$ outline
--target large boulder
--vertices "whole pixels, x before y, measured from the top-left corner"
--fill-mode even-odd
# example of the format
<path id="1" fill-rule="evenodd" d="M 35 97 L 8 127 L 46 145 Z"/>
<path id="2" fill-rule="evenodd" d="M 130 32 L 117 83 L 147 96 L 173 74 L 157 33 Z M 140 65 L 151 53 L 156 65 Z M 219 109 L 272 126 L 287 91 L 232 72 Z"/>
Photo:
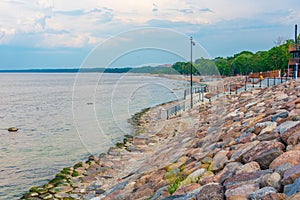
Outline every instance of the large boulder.
<path id="1" fill-rule="evenodd" d="M 263 188 L 262 188 L 256 191 L 251 193 L 250 195 L 250 199 L 253 200 L 260 200 L 264 198 L 266 196 L 271 193 L 277 193 L 277 190 L 275 188 L 271 187 L 265 187 Z"/>
<path id="2" fill-rule="evenodd" d="M 279 142 L 269 141 L 264 141 L 262 142 L 261 142 L 249 151 L 243 155 L 243 161 L 246 163 L 253 161 L 255 161 L 259 163 L 262 169 L 266 169 L 268 168 L 270 163 L 276 158 L 283 153 L 284 146 L 283 144 Z"/>
<path id="3" fill-rule="evenodd" d="M 300 163 L 295 166 L 285 171 L 282 181 L 283 185 L 292 184 L 296 179 L 300 177 Z"/>
<path id="4" fill-rule="evenodd" d="M 267 174 L 271 174 L 272 172 L 272 170 L 261 170 L 259 171 L 237 174 L 233 176 L 226 179 L 224 183 L 224 187 L 225 185 L 226 189 L 229 189 L 237 187 L 241 185 L 250 184 L 260 184 L 261 182 L 261 177 Z"/>
<path id="5" fill-rule="evenodd" d="M 211 164 L 211 167 L 212 171 L 217 171 L 221 170 L 228 161 L 227 155 L 229 151 L 223 150 L 220 151 L 215 155 Z"/>
<path id="6" fill-rule="evenodd" d="M 292 164 L 294 166 L 300 163 L 300 150 L 293 150 L 286 152 L 282 154 L 274 160 L 271 163 L 269 167 L 271 168 L 269 169 L 275 169 L 279 167 L 280 165 L 288 163 Z"/>
<path id="7" fill-rule="evenodd" d="M 235 188 L 229 189 L 228 188 L 225 192 L 225 196 L 227 200 L 236 200 L 238 199 L 245 200 L 250 198 L 250 194 L 255 191 L 259 189 L 259 184 L 244 184 L 246 185 L 241 185 Z"/>
<path id="8" fill-rule="evenodd" d="M 288 138 L 293 134 L 296 132 L 298 132 L 300 128 L 300 122 L 298 121 L 289 121 L 285 122 L 278 126 L 274 131 L 275 131 L 279 132 L 281 137 L 284 142 L 287 142 Z"/>
<path id="9" fill-rule="evenodd" d="M 196 194 L 197 198 L 197 200 L 223 200 L 224 198 L 223 186 L 221 184 L 217 183 L 210 183 L 203 186 L 199 189 L 198 194 Z"/>
<path id="10" fill-rule="evenodd" d="M 289 185 L 286 185 L 284 188 L 284 192 L 287 196 L 291 196 L 299 192 L 300 192 L 300 178 L 296 179 L 294 183 Z"/>

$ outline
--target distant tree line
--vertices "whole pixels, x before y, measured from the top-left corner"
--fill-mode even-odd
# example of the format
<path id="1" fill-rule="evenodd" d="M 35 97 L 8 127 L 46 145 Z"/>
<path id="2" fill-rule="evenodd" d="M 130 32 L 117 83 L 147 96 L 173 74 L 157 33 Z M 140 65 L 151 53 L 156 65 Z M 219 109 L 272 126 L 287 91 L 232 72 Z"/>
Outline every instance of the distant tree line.
<path id="1" fill-rule="evenodd" d="M 243 51 L 230 57 L 225 58 L 223 57 L 218 57 L 214 59 L 199 58 L 193 63 L 192 72 L 195 75 L 215 75 L 219 73 L 221 75 L 227 76 L 240 74 L 241 75 L 249 74 L 251 72 L 259 72 L 275 70 L 280 69 L 283 74 L 287 67 L 289 58 L 291 56 L 288 50 L 289 46 L 290 45 L 294 44 L 293 40 L 286 40 L 285 42 L 281 41 L 280 42 L 276 41 L 274 47 L 267 51 L 259 51 L 255 53 L 248 51 Z M 172 65 L 172 68 L 181 74 L 190 74 L 191 65 L 190 62 L 177 62 Z M 300 35 L 298 38 L 300 39 Z"/>

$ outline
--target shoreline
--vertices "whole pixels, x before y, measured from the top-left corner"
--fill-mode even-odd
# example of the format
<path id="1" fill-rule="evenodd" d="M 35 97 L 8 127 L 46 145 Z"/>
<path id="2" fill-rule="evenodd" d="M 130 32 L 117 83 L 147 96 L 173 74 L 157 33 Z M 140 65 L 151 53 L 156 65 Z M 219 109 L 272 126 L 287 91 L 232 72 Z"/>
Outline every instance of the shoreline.
<path id="1" fill-rule="evenodd" d="M 98 157 L 90 156 L 87 163 L 80 163 L 69 169 L 65 168 L 63 173 L 57 177 L 58 185 L 45 185 L 46 188 L 34 188 L 31 194 L 39 196 L 39 199 L 90 199 L 94 200 L 131 199 L 174 199 L 178 198 L 187 199 L 267 199 L 296 199 L 300 197 L 300 134 L 300 81 L 290 81 L 283 84 L 266 88 L 256 88 L 230 96 L 226 95 L 188 111 L 168 120 L 158 120 L 159 109 L 165 105 L 153 107 L 142 114 L 136 116 L 136 122 L 143 129 L 142 134 L 131 136 L 115 147 L 111 147 L 108 152 Z"/>
<path id="2" fill-rule="evenodd" d="M 159 109 L 163 109 L 164 107 L 172 105 L 181 100 L 175 100 L 159 104 L 152 107 L 145 108 L 140 111 L 136 113 L 129 119 L 128 118 L 128 122 L 132 127 L 132 133 L 129 135 L 124 135 L 123 141 L 117 142 L 115 146 L 111 146 L 106 152 L 101 153 L 97 156 L 98 155 L 91 155 L 84 161 L 80 161 L 74 164 L 73 166 L 65 167 L 58 173 L 54 175 L 54 178 L 45 184 L 41 186 L 32 186 L 27 192 L 23 193 L 20 199 L 29 199 L 33 198 L 46 199 L 50 199 L 54 198 L 59 199 L 67 198 L 74 199 L 78 199 L 75 197 L 66 197 L 54 196 L 58 193 L 65 192 L 70 192 L 72 188 L 67 188 L 67 190 L 50 190 L 56 187 L 54 186 L 61 187 L 72 185 L 68 183 L 77 177 L 81 178 L 85 176 L 84 172 L 92 166 L 99 164 L 99 160 L 105 156 L 112 154 L 113 151 L 125 149 L 126 151 L 131 152 L 132 150 L 127 148 L 126 144 L 132 142 L 135 137 L 143 136 L 143 135 L 146 130 L 145 126 L 149 120 L 143 118 L 148 118 L 147 114 L 148 114 L 150 110 Z M 112 178 L 108 176 L 104 178 Z"/>

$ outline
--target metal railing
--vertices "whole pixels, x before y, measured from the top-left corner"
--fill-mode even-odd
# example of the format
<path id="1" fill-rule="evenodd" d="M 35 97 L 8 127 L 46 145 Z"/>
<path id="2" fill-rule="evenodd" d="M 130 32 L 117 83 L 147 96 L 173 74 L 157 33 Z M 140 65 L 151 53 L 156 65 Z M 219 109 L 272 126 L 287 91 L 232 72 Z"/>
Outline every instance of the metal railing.
<path id="1" fill-rule="evenodd" d="M 211 102 L 211 100 L 219 97 L 223 95 L 236 95 L 240 92 L 250 90 L 256 88 L 269 87 L 284 83 L 291 79 L 288 77 L 277 77 L 261 79 L 257 78 L 249 78 L 247 75 L 244 80 L 232 81 L 223 82 L 222 85 L 210 86 L 204 86 L 193 88 L 193 105 L 202 102 Z M 185 111 L 190 110 L 189 95 L 190 97 L 190 89 L 186 89 L 184 92 L 184 99 L 179 103 L 166 109 L 165 108 L 166 114 L 166 119 L 169 119 Z"/>

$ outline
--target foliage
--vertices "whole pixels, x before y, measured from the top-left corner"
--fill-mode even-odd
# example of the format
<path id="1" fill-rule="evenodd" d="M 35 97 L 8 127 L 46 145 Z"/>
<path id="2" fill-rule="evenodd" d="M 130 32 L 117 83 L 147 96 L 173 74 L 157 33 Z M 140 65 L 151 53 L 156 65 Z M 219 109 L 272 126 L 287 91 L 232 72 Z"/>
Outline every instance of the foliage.
<path id="1" fill-rule="evenodd" d="M 185 178 L 184 176 L 180 175 L 178 176 L 173 180 L 172 179 L 172 183 L 168 186 L 168 190 L 171 195 L 178 189 L 181 183 L 181 180 L 182 182 Z"/>
<path id="2" fill-rule="evenodd" d="M 196 75 L 219 75 L 227 76 L 240 74 L 241 75 L 248 74 L 251 72 L 259 72 L 275 70 L 280 69 L 284 73 L 291 55 L 288 50 L 289 45 L 293 44 L 293 40 L 289 40 L 280 43 L 267 51 L 260 51 L 253 53 L 249 51 L 243 51 L 230 57 L 225 58 L 219 57 L 212 59 L 198 58 L 193 64 L 192 74 Z M 177 62 L 171 67 L 176 71 L 181 74 L 190 74 L 190 62 Z M 300 34 L 298 38 L 300 39 Z"/>

